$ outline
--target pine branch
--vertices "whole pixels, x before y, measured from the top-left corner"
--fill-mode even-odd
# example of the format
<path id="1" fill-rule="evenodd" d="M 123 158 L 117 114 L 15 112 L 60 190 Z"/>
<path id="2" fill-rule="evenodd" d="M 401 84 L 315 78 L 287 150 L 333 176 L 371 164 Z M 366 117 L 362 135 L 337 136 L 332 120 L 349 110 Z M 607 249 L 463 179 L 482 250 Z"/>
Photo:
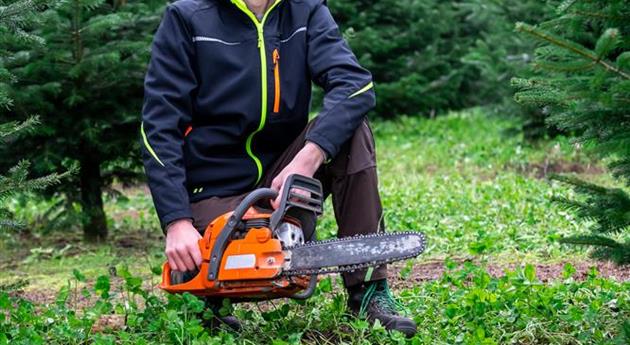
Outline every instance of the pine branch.
<path id="1" fill-rule="evenodd" d="M 630 156 L 622 159 L 615 161 L 609 164 L 609 167 L 616 178 L 625 178 L 626 182 L 626 185 L 630 186 Z"/>
<path id="2" fill-rule="evenodd" d="M 562 243 L 578 245 L 585 245 L 589 246 L 591 245 L 596 246 L 600 246 L 609 248 L 613 249 L 622 247 L 622 244 L 614 240 L 604 236 L 598 235 L 578 235 L 576 236 L 564 237 L 558 240 Z"/>
<path id="3" fill-rule="evenodd" d="M 549 178 L 557 181 L 572 185 L 578 193 L 582 193 L 587 194 L 591 193 L 600 194 L 604 194 L 608 192 L 608 189 L 595 184 L 584 181 L 572 176 L 555 174 L 551 174 Z"/>
<path id="4" fill-rule="evenodd" d="M 626 265 L 630 264 L 630 243 L 628 242 L 623 244 L 621 243 L 617 246 L 613 248 L 605 246 L 596 246 L 591 253 L 590 256 L 595 259 L 604 260 L 609 260 L 614 262 L 620 265 Z"/>
<path id="5" fill-rule="evenodd" d="M 630 264 L 630 243 L 621 243 L 604 236 L 594 235 L 580 235 L 576 236 L 564 237 L 560 239 L 561 243 L 583 246 L 593 246 L 595 247 L 591 253 L 591 257 L 596 259 L 613 261 L 619 265 L 626 265 Z"/>
<path id="6" fill-rule="evenodd" d="M 558 12 L 556 13 L 562 13 L 569 9 L 572 6 L 578 1 L 576 0 L 564 0 L 558 7 L 556 11 Z"/>
<path id="7" fill-rule="evenodd" d="M 546 60 L 539 60 L 534 63 L 535 67 L 540 67 L 547 70 L 551 70 L 561 72 L 574 72 L 581 71 L 592 68 L 596 64 L 589 61 L 578 61 L 568 62 L 566 61 L 558 62 Z"/>
<path id="8" fill-rule="evenodd" d="M 526 33 L 539 39 L 546 41 L 563 48 L 585 58 L 592 60 L 593 62 L 602 66 L 607 70 L 616 74 L 626 79 L 630 79 L 630 74 L 627 73 L 616 67 L 610 63 L 602 59 L 594 52 L 580 45 L 545 31 L 540 30 L 533 26 L 525 23 L 520 22 L 516 24 L 516 30 L 522 32 Z"/>
<path id="9" fill-rule="evenodd" d="M 18 163 L 17 165 L 10 169 L 7 176 L 0 175 L 0 202 L 17 193 L 24 193 L 36 190 L 42 190 L 50 186 L 58 184 L 65 178 L 79 170 L 76 166 L 63 173 L 56 173 L 33 179 L 28 179 L 29 168 L 30 164 L 23 160 Z M 10 219 L 11 214 L 7 209 L 0 206 L 0 231 L 23 228 L 24 224 L 18 221 Z"/>
<path id="10" fill-rule="evenodd" d="M 618 16 L 610 15 L 594 12 L 583 11 L 579 10 L 574 10 L 576 11 L 572 11 L 572 13 L 583 16 L 601 19 L 624 19 L 624 17 L 622 16 Z"/>
<path id="11" fill-rule="evenodd" d="M 575 133 L 577 142 L 586 143 L 603 157 L 613 158 L 613 163 L 609 165 L 615 177 L 624 177 L 630 184 L 630 126 L 626 103 L 630 92 L 630 52 L 625 51 L 628 47 L 628 37 L 620 35 L 627 32 L 622 19 L 626 14 L 610 2 L 566 0 L 561 2 L 557 10 L 558 15 L 535 26 L 518 22 L 515 29 L 544 44 L 535 50 L 534 69 L 530 71 L 537 79 L 513 79 L 513 84 L 519 88 L 514 99 L 527 103 L 546 106 L 545 122 L 565 132 Z M 630 228 L 630 195 L 621 188 L 608 188 L 584 181 L 574 176 L 551 175 L 551 179 L 570 185 L 578 195 L 574 198 L 556 196 L 551 199 L 581 220 L 590 222 L 591 234 L 563 238 L 560 242 L 581 245 L 594 246 L 590 256 L 611 260 L 620 263 L 630 263 L 630 242 L 623 243 L 604 235 L 626 233 Z"/>
<path id="12" fill-rule="evenodd" d="M 622 243 L 606 237 L 597 235 L 577 235 L 579 236 L 564 237 L 559 240 L 559 242 L 567 244 L 586 246 L 595 246 L 595 247 L 590 256 L 597 259 L 611 260 L 620 265 L 630 264 L 630 243 Z"/>
<path id="13" fill-rule="evenodd" d="M 32 129 L 32 128 L 40 123 L 39 116 L 33 116 L 22 122 L 14 121 L 0 124 L 0 142 L 5 142 L 6 138 L 10 136 L 14 136 L 18 134 L 23 131 Z"/>
<path id="14" fill-rule="evenodd" d="M 63 173 L 56 173 L 33 179 L 27 179 L 28 173 L 28 169 L 30 165 L 27 161 L 21 161 L 14 167 L 9 170 L 9 176 L 4 176 L 0 175 L 0 200 L 19 191 L 20 192 L 27 192 L 37 190 L 42 190 L 53 185 L 59 184 L 61 180 L 75 173 L 77 169 L 71 169 Z"/>
<path id="15" fill-rule="evenodd" d="M 27 0 L 25 1 L 20 1 L 10 4 L 6 6 L 0 6 L 0 24 L 5 25 L 10 28 L 15 26 L 15 23 L 20 21 L 21 17 L 33 10 L 36 6 L 31 0 Z"/>
<path id="16" fill-rule="evenodd" d="M 630 196 L 621 189 L 617 188 L 606 188 L 571 177 L 566 176 L 552 175 L 551 179 L 557 180 L 572 185 L 577 192 L 586 196 L 586 200 L 582 201 L 570 199 L 563 197 L 553 197 L 552 200 L 560 205 L 565 209 L 574 212 L 577 216 L 583 220 L 593 220 L 595 224 L 592 230 L 597 233 L 619 233 L 630 229 Z"/>

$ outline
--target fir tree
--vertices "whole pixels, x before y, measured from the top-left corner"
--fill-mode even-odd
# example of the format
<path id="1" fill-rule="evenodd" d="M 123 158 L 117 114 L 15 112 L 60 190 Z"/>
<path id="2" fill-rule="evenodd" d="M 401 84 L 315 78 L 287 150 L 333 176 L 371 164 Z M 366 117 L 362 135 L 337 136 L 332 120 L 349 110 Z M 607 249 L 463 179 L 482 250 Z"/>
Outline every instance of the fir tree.
<path id="1" fill-rule="evenodd" d="M 536 51 L 534 67 L 538 73 L 537 77 L 526 79 L 514 79 L 513 83 L 519 90 L 514 97 L 518 102 L 537 105 L 544 108 L 548 115 L 547 122 L 576 135 L 576 140 L 612 161 L 609 166 L 614 176 L 624 183 L 630 186 L 630 120 L 628 116 L 630 104 L 630 7 L 627 0 L 573 1 L 562 1 L 557 10 L 557 16 L 536 26 L 520 23 L 516 25 L 517 30 L 530 36 L 543 43 Z M 565 238 L 563 242 L 596 246 L 593 256 L 611 259 L 619 263 L 630 263 L 630 240 L 627 235 L 630 228 L 630 197 L 624 189 L 606 188 L 571 177 L 555 177 L 560 181 L 573 185 L 582 198 L 576 199 L 556 198 L 559 202 L 567 208 L 575 211 L 580 218 L 593 221 L 592 233 Z"/>
<path id="2" fill-rule="evenodd" d="M 63 192 L 70 202 L 78 202 L 81 206 L 80 218 L 86 240 L 101 241 L 106 239 L 108 232 L 106 216 L 103 209 L 103 191 L 114 179 L 126 181 L 143 177 L 138 154 L 139 113 L 143 95 L 143 79 L 148 60 L 151 37 L 159 23 L 164 1 L 88 0 L 67 0 L 51 6 L 41 14 L 41 26 L 32 32 L 46 40 L 46 46 L 21 46 L 24 51 L 22 57 L 11 62 L 10 68 L 18 78 L 12 93 L 18 117 L 33 113 L 41 113 L 42 125 L 25 139 L 27 144 L 12 149 L 12 157 L 28 157 L 35 172 L 46 173 L 55 167 L 79 164 L 79 173 L 64 182 L 57 190 Z"/>
<path id="3" fill-rule="evenodd" d="M 42 40 L 35 35 L 29 34 L 24 30 L 34 21 L 37 5 L 34 1 L 26 0 L 27 1 L 0 2 L 0 108 L 10 112 L 13 102 L 8 93 L 8 86 L 15 81 L 15 77 L 5 66 L 5 62 L 16 58 L 16 52 L 11 49 L 18 42 L 30 44 L 41 44 Z M 19 228 L 23 225 L 13 219 L 8 209 L 4 207 L 8 198 L 18 193 L 24 193 L 36 190 L 40 190 L 57 183 L 67 174 L 53 174 L 29 180 L 29 161 L 21 160 L 14 166 L 10 168 L 6 174 L 0 174 L 0 234 L 10 229 Z M 25 121 L 0 123 L 0 153 L 3 154 L 10 149 L 20 134 L 33 128 L 38 122 L 38 117 L 31 117 Z"/>
<path id="4" fill-rule="evenodd" d="M 342 29 L 345 37 L 362 64 L 373 73 L 378 100 L 375 112 L 384 117 L 392 117 L 402 114 L 433 114 L 451 108 L 460 108 L 466 104 L 467 93 L 462 91 L 466 77 L 470 72 L 470 68 L 463 68 L 459 61 L 471 41 L 466 29 L 470 26 L 461 24 L 460 16 L 451 3 L 437 0 L 424 1 L 398 0 L 368 1 L 340 0 L 328 2 L 332 13 Z"/>
<path id="5" fill-rule="evenodd" d="M 381 117 L 392 117 L 404 114 L 434 114 L 449 110 L 498 102 L 511 95 L 511 90 L 505 86 L 506 82 L 523 68 L 525 58 L 533 49 L 532 43 L 510 34 L 515 20 L 528 21 L 538 21 L 545 15 L 545 4 L 540 0 L 464 0 L 450 1 L 428 0 L 421 1 L 407 0 L 336 0 L 328 2 L 332 12 L 350 45 L 362 64 L 372 72 L 378 97 L 376 112 Z"/>

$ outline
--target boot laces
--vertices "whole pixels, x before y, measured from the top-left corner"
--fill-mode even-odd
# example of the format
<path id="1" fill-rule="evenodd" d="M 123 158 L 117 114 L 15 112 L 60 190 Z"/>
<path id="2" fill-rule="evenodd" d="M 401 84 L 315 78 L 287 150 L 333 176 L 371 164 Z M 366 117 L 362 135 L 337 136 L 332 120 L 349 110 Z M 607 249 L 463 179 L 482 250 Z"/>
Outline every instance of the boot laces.
<path id="1" fill-rule="evenodd" d="M 370 307 L 371 306 L 378 310 L 397 315 L 399 310 L 402 309 L 402 305 L 395 298 L 391 293 L 391 292 L 386 281 L 380 281 L 369 284 L 362 299 L 360 308 L 359 315 L 364 316 Z"/>

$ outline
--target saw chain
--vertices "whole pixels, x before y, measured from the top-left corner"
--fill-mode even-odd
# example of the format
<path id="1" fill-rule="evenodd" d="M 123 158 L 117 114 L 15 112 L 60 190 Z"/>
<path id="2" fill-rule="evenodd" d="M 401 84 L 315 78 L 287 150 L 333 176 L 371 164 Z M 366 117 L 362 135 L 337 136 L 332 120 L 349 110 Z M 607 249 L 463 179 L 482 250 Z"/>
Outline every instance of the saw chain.
<path id="1" fill-rule="evenodd" d="M 295 255 L 305 248 L 314 249 L 319 247 L 323 250 L 330 249 L 332 245 L 342 245 L 354 242 L 361 244 L 361 241 L 375 239 L 379 239 L 387 243 L 388 239 L 394 239 L 406 236 L 419 236 L 420 240 L 420 244 L 412 249 L 401 249 L 401 254 L 378 260 L 369 260 L 354 264 L 346 265 L 342 262 L 324 267 L 304 269 L 288 269 L 283 271 L 281 275 L 288 276 L 301 276 L 319 274 L 325 274 L 351 272 L 378 266 L 415 257 L 423 252 L 426 246 L 424 234 L 416 232 L 396 232 L 392 233 L 380 233 L 339 238 L 309 242 L 285 248 L 288 251 Z M 373 254 L 366 251 L 363 257 L 368 258 Z M 323 255 L 333 255 L 337 254 L 333 251 L 328 253 L 322 252 Z M 366 250 L 362 247 L 361 251 Z"/>

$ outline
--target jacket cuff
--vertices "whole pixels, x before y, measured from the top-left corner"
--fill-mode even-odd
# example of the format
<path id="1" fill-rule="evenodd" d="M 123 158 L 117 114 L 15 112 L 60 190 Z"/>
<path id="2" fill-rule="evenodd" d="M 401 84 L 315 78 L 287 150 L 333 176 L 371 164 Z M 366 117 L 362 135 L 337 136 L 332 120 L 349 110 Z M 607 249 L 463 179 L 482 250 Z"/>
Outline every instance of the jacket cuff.
<path id="1" fill-rule="evenodd" d="M 320 147 L 324 152 L 326 156 L 326 162 L 328 162 L 334 158 L 338 152 L 336 146 L 327 138 L 315 132 L 308 132 L 305 137 L 305 141 L 309 141 L 314 143 Z"/>
<path id="2" fill-rule="evenodd" d="M 160 221 L 161 223 L 162 231 L 165 235 L 166 234 L 166 230 L 168 225 L 173 222 L 177 220 L 184 219 L 189 219 L 193 220 L 192 213 L 189 208 L 185 210 L 180 210 L 168 213 L 166 215 L 162 216 Z"/>

